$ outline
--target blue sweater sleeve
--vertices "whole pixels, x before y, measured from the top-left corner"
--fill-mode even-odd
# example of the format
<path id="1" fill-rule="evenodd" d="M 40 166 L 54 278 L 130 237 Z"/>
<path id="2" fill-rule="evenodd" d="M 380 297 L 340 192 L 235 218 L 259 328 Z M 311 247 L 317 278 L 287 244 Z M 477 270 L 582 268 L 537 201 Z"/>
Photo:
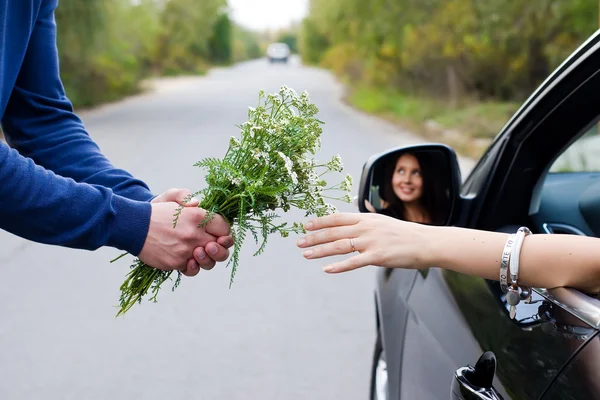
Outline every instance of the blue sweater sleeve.
<path id="1" fill-rule="evenodd" d="M 138 255 L 143 246 L 148 230 L 151 212 L 151 204 L 146 201 L 133 200 L 114 194 L 111 189 L 101 186 L 75 182 L 73 179 L 59 176 L 35 164 L 31 159 L 24 157 L 0 141 L 0 198 L 2 202 L 0 209 L 0 227 L 17 235 L 37 242 L 91 250 L 107 245 Z"/>
<path id="2" fill-rule="evenodd" d="M 112 189 L 114 193 L 136 200 L 149 201 L 153 196 L 146 184 L 134 178 L 126 171 L 114 167 L 101 152 L 98 145 L 92 141 L 85 129 L 81 120 L 74 114 L 72 104 L 66 96 L 59 74 L 58 54 L 56 44 L 56 27 L 54 17 L 57 0 L 44 0 L 33 29 L 25 57 L 2 120 L 3 128 L 8 143 L 23 155 L 32 159 L 38 164 L 62 176 L 72 178 L 76 181 L 105 186 Z"/>

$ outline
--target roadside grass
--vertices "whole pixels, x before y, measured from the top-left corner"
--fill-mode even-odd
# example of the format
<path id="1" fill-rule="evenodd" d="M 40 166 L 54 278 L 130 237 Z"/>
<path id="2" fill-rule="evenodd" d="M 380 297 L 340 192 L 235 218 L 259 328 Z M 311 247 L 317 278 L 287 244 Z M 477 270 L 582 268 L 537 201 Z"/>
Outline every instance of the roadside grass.
<path id="1" fill-rule="evenodd" d="M 351 88 L 347 97 L 348 103 L 363 111 L 380 116 L 397 123 L 429 140 L 446 144 L 454 148 L 456 152 L 471 158 L 479 158 L 494 138 L 520 105 L 516 103 L 488 102 L 481 102 L 462 100 L 458 106 L 452 107 L 448 101 L 412 96 L 391 90 L 360 86 Z"/>

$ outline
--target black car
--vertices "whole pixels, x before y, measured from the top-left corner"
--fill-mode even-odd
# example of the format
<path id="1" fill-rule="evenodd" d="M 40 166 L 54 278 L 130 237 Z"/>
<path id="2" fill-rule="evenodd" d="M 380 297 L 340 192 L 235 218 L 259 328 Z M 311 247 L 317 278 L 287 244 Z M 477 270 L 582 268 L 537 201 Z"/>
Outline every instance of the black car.
<path id="1" fill-rule="evenodd" d="M 518 304 L 515 319 L 510 318 L 505 296 L 497 282 L 440 269 L 410 270 L 380 268 L 377 272 L 375 299 L 377 339 L 375 345 L 371 382 L 371 399 L 543 399 L 578 400 L 600 399 L 600 299 L 569 288 L 534 288 L 530 302 Z M 534 233 L 600 236 L 600 34 L 599 30 L 546 79 L 506 124 L 463 183 L 454 150 L 438 144 L 398 148 L 372 157 L 364 166 L 359 192 L 359 208 L 361 212 L 372 212 L 365 200 L 377 205 L 381 164 L 403 152 L 420 152 L 438 163 L 436 170 L 446 174 L 447 225 L 514 233 L 521 226 L 527 226 Z"/>

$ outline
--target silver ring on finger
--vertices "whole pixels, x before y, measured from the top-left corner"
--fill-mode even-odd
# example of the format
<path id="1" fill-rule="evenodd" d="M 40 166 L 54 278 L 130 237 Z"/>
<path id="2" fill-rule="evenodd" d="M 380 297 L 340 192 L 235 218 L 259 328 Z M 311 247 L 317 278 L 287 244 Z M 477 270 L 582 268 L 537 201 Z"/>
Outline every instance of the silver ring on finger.
<path id="1" fill-rule="evenodd" d="M 356 252 L 356 251 L 353 238 L 350 238 L 351 251 L 352 253 Z"/>

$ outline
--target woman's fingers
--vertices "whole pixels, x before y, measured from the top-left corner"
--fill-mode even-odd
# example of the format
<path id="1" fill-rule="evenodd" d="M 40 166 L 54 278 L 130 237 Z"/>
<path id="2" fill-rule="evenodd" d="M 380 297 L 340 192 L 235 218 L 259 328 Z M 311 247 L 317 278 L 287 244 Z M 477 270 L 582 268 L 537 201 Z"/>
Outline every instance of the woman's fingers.
<path id="1" fill-rule="evenodd" d="M 358 236 L 356 232 L 356 228 L 353 226 L 344 226 L 338 227 L 330 228 L 316 232 L 299 239 L 297 242 L 297 246 L 302 248 L 309 247 L 332 242 L 342 239 L 347 238 Z"/>
<path id="2" fill-rule="evenodd" d="M 348 254 L 353 252 L 353 244 L 349 238 L 342 239 L 327 243 L 317 247 L 305 250 L 303 253 L 304 257 L 308 259 L 316 259 L 331 256 Z M 356 247 L 356 243 L 354 243 L 354 250 L 359 251 Z M 356 242 L 356 239 L 352 239 L 352 240 Z"/>
<path id="3" fill-rule="evenodd" d="M 371 265 L 370 256 L 367 252 L 364 254 L 359 254 L 342 261 L 328 265 L 322 269 L 328 273 L 340 273 L 349 271 L 357 269 L 366 266 Z"/>
<path id="4" fill-rule="evenodd" d="M 314 231 L 327 228 L 336 227 L 347 225 L 353 225 L 359 222 L 362 214 L 350 213 L 335 213 L 333 214 L 317 218 L 306 223 L 304 228 L 309 231 Z"/>
<path id="5" fill-rule="evenodd" d="M 424 252 L 428 247 L 428 230 L 432 228 L 416 223 L 409 223 L 385 216 L 371 213 L 340 213 L 314 219 L 305 228 L 309 231 L 313 231 L 298 241 L 297 246 L 304 249 L 303 255 L 307 259 L 319 259 L 332 256 L 351 255 L 347 260 L 334 263 L 324 271 L 331 273 L 343 272 L 369 265 L 392 268 L 419 268 L 423 266 Z"/>

